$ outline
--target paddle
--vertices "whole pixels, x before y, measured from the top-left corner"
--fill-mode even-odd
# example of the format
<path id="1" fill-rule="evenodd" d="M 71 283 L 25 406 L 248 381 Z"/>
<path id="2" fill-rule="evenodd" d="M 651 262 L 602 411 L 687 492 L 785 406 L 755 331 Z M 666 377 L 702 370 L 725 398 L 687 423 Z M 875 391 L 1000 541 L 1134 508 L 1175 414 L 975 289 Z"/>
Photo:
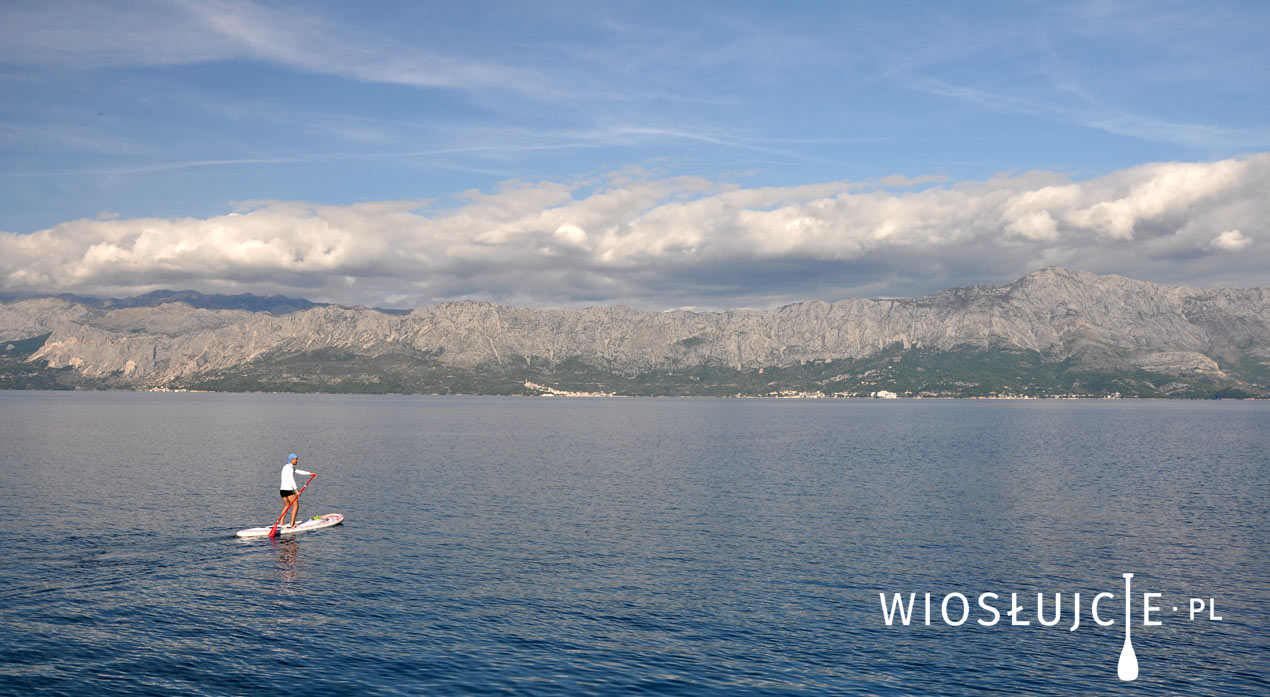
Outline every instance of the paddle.
<path id="1" fill-rule="evenodd" d="M 299 497 L 307 486 L 317 474 L 311 474 L 308 481 L 301 488 L 296 494 L 296 498 L 293 502 L 289 502 L 269 532 L 269 538 L 275 537 L 278 526 L 292 505 L 296 505 L 298 513 L 298 501 Z"/>

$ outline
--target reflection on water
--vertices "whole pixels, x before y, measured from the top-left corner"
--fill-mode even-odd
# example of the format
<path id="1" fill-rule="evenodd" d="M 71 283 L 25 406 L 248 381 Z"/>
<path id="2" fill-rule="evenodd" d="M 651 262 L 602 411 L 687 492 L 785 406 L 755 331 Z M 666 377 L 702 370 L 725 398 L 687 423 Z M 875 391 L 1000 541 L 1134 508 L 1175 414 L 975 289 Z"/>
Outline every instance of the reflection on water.
<path id="1" fill-rule="evenodd" d="M 281 536 L 269 540 L 277 557 L 280 580 L 287 583 L 297 581 L 296 563 L 299 557 L 300 547 L 295 536 Z"/>
<path id="2" fill-rule="evenodd" d="M 1165 591 L 1161 604 L 1184 606 L 1189 595 L 1216 597 L 1224 620 L 1132 628 L 1139 673 L 1134 694 L 1246 695 L 1270 692 L 1263 630 L 1270 618 L 1267 554 L 1270 406 L 1264 403 L 1060 402 L 816 402 L 737 400 L 583 400 L 108 393 L 0 393 L 0 527 L 7 562 L 0 592 L 0 692 L 201 694 L 287 692 L 387 694 L 981 694 L 1079 695 L 1114 691 L 1124 626 L 1039 627 L 885 627 L 878 592 L 981 593 L 1120 593 L 1123 573 L 1134 573 L 1134 589 Z M 233 531 L 277 518 L 277 471 L 290 451 L 323 473 L 303 495 L 306 514 L 345 513 L 344 525 L 275 540 L 235 540 Z M 173 464 L 173 452 L 190 453 L 191 464 Z"/>

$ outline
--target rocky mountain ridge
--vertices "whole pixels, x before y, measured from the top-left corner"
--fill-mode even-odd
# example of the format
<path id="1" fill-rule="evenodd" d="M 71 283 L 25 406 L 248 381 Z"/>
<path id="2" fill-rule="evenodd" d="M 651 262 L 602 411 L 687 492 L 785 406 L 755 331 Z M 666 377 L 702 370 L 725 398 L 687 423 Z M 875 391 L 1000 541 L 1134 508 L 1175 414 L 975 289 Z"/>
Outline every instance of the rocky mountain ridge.
<path id="1" fill-rule="evenodd" d="M 1032 273 L 1012 283 L 955 288 L 914 299 L 857 299 L 803 302 L 774 309 L 711 313 L 643 311 L 624 307 L 596 307 L 579 310 L 514 308 L 473 301 L 448 302 L 402 314 L 327 305 L 278 314 L 237 309 L 203 309 L 178 301 L 147 307 L 99 307 L 52 297 L 0 303 L 0 343 L 48 335 L 26 362 L 54 370 L 70 368 L 82 379 L 128 388 L 219 386 L 257 388 L 309 385 L 313 388 L 400 385 L 400 391 L 512 391 L 525 380 L 568 379 L 599 387 L 633 383 L 643 376 L 758 385 L 750 374 L 813 364 L 824 368 L 804 374 L 802 384 L 826 391 L 850 382 L 868 384 L 851 366 L 887 355 L 897 358 L 991 351 L 1032 356 L 1036 365 L 1062 365 L 1064 371 L 1187 376 L 1220 384 L 1238 384 L 1256 394 L 1270 359 L 1270 288 L 1204 290 L 1161 285 L 1052 267 Z M 490 376 L 501 376 L 501 388 L 480 387 Z M 445 379 L 475 389 L 447 389 Z M 692 393 L 691 383 L 674 393 Z"/>
<path id="2" fill-rule="evenodd" d="M 308 300 L 278 295 L 260 296 L 248 293 L 232 295 L 218 294 L 205 294 L 190 290 L 175 291 L 169 290 L 157 290 L 141 295 L 122 298 L 102 298 L 65 293 L 61 294 L 34 294 L 0 293 L 0 303 L 9 303 L 24 300 L 47 299 L 63 300 L 69 303 L 103 309 L 151 307 L 167 303 L 178 302 L 196 308 L 218 310 L 234 309 L 277 314 L 284 314 L 326 305 L 326 303 L 316 303 Z"/>

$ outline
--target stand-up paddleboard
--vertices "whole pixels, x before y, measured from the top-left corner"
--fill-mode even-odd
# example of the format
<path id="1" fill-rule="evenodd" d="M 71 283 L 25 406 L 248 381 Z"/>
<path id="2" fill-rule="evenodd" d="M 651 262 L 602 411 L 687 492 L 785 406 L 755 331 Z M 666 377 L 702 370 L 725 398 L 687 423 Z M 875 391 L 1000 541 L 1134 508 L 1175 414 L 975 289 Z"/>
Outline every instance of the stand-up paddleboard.
<path id="1" fill-rule="evenodd" d="M 278 526 L 276 535 L 288 535 L 340 525 L 344 519 L 344 514 L 330 513 L 325 515 L 316 517 L 305 521 L 294 526 Z M 235 535 L 239 538 L 267 537 L 274 526 L 269 526 L 250 528 L 238 531 Z"/>

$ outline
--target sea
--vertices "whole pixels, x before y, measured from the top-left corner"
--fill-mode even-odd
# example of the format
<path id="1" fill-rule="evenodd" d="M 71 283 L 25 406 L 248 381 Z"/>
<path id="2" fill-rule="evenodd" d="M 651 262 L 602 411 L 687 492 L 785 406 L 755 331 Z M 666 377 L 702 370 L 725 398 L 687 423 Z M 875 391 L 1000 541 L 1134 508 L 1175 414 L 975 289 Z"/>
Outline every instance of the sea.
<path id="1" fill-rule="evenodd" d="M 1020 401 L 557 398 L 9 391 L 0 400 L 0 693 L 95 695 L 1270 695 L 1270 403 L 1226 401 Z M 316 477 L 300 499 L 300 518 L 342 512 L 344 525 L 281 539 L 237 540 L 238 529 L 271 524 L 280 512 L 279 471 L 292 451 Z M 1140 672 L 1133 681 L 1118 676 L 1127 630 Z"/>

